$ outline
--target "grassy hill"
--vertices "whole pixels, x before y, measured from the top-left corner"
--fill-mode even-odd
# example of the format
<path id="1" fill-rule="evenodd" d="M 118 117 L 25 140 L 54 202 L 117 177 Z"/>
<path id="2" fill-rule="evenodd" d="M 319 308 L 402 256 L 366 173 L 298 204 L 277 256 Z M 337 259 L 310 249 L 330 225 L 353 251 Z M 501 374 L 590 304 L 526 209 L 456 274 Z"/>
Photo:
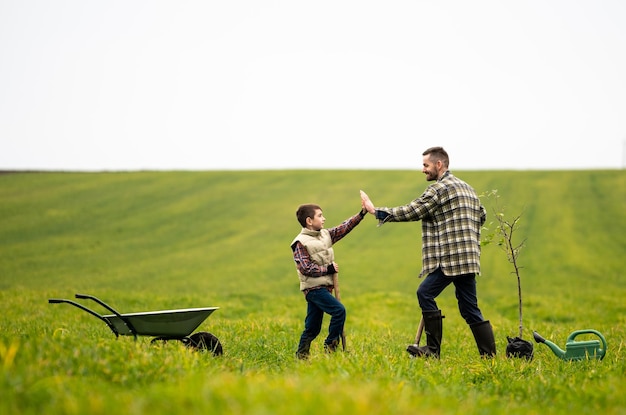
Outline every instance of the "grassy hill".
<path id="1" fill-rule="evenodd" d="M 563 347 L 569 332 L 591 327 L 602 332 L 610 344 L 604 361 L 568 363 L 558 359 L 544 346 L 535 344 L 535 360 L 528 362 L 505 358 L 506 336 L 518 335 L 517 284 L 505 255 L 494 243 L 483 248 L 482 273 L 478 280 L 479 306 L 494 326 L 499 355 L 492 362 L 479 359 L 471 334 L 458 312 L 452 287 L 437 300 L 446 317 L 441 361 L 409 360 L 403 348 L 413 340 L 420 316 L 414 292 L 419 284 L 421 223 L 388 224 L 379 228 L 371 215 L 335 247 L 344 302 L 348 311 L 347 332 L 349 353 L 327 356 L 321 351 L 322 336 L 314 343 L 312 360 L 298 363 L 293 357 L 306 311 L 288 245 L 300 229 L 294 215 L 299 204 L 310 202 L 321 204 L 330 228 L 360 210 L 359 188 L 367 191 L 377 207 L 404 204 L 418 196 L 427 185 L 420 171 L 302 171 L 47 173 L 0 174 L 0 362 L 1 370 L 0 407 L 4 413 L 187 413 L 191 412 L 300 414 L 311 413 L 460 413 L 545 413 L 565 413 L 579 406 L 611 414 L 626 414 L 624 347 L 625 326 L 626 171 L 525 171 L 455 172 L 482 194 L 497 188 L 505 215 L 523 215 L 519 235 L 527 241 L 521 254 L 525 339 L 535 330 Z M 123 312 L 214 306 L 221 307 L 199 329 L 218 335 L 226 353 L 220 358 L 190 352 L 180 345 L 154 346 L 146 339 L 115 338 L 103 323 L 74 307 L 47 304 L 48 297 L 72 298 L 74 293 L 93 294 Z M 493 221 L 493 199 L 483 199 Z"/>

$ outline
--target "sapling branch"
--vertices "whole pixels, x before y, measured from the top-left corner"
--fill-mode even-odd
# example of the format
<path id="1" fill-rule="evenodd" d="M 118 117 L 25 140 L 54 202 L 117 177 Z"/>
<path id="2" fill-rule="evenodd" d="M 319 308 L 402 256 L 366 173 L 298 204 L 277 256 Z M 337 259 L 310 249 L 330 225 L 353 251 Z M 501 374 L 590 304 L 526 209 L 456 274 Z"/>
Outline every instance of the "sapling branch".
<path id="1" fill-rule="evenodd" d="M 508 262 L 513 265 L 513 270 L 511 273 L 515 275 L 517 279 L 519 315 L 519 338 L 522 339 L 523 331 L 522 294 L 520 272 L 522 268 L 518 262 L 519 255 L 522 249 L 525 245 L 526 239 L 524 239 L 518 245 L 514 241 L 514 235 L 519 228 L 519 226 L 522 214 L 514 217 L 512 221 L 506 218 L 503 211 L 498 204 L 498 197 L 497 190 L 492 190 L 483 196 L 495 199 L 495 205 L 494 212 L 498 225 L 494 233 L 499 236 L 498 245 L 506 254 Z M 482 243 L 485 245 L 490 244 L 494 237 L 494 234 L 489 234 Z"/>
<path id="2" fill-rule="evenodd" d="M 519 326 L 519 337 L 522 338 L 523 330 L 522 292 L 521 285 L 520 271 L 522 267 L 518 263 L 518 256 L 525 243 L 525 239 L 520 243 L 515 245 L 513 241 L 513 236 L 518 227 L 521 215 L 516 216 L 512 222 L 505 219 L 503 214 L 496 212 L 496 217 L 499 223 L 497 230 L 502 239 L 499 245 L 505 252 L 508 260 L 513 266 L 514 271 L 511 273 L 516 275 L 518 288 Z"/>

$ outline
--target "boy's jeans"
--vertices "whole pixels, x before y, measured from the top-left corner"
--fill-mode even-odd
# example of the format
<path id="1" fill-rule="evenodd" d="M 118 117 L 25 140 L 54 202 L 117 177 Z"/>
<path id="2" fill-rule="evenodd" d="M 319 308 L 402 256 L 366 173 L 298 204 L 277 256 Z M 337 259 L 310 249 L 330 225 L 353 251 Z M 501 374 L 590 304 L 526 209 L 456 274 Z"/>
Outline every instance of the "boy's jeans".
<path id="1" fill-rule="evenodd" d="M 325 345 L 329 345 L 335 340 L 339 340 L 343 331 L 346 318 L 346 308 L 325 288 L 321 288 L 310 291 L 306 296 L 307 304 L 307 314 L 305 320 L 305 328 L 301 336 L 300 343 L 307 342 L 309 343 L 317 337 L 321 331 L 324 313 L 330 314 L 331 318 L 329 326 L 329 333 L 324 343 Z"/>
<path id="2" fill-rule="evenodd" d="M 446 277 L 440 267 L 434 271 L 426 276 L 418 288 L 417 293 L 418 302 L 422 311 L 436 311 L 438 308 L 435 299 L 449 284 L 453 283 L 460 313 L 467 323 L 471 324 L 483 321 L 483 317 L 478 305 L 476 290 L 476 285 L 475 274 L 466 274 L 453 277 Z"/>

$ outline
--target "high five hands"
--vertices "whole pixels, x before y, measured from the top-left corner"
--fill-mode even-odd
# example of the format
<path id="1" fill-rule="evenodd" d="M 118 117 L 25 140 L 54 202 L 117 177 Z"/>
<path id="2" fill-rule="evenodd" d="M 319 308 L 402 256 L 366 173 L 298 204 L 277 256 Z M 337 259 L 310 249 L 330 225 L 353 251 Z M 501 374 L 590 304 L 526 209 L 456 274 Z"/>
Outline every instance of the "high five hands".
<path id="1" fill-rule="evenodd" d="M 372 214 L 375 214 L 375 208 L 369 197 L 364 191 L 360 190 L 360 194 L 362 203 L 362 208 L 364 208 L 368 212 Z"/>

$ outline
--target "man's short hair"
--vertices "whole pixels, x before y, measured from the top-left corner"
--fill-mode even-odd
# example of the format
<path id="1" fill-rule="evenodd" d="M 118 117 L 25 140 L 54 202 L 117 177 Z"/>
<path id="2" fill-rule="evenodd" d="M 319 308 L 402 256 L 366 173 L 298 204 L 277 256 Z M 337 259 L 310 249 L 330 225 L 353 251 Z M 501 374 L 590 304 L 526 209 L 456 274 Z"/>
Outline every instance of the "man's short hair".
<path id="1" fill-rule="evenodd" d="M 438 161 L 442 161 L 443 165 L 447 168 L 449 165 L 449 158 L 448 154 L 443 147 L 438 146 L 429 148 L 423 152 L 423 156 L 429 155 L 431 160 Z"/>

